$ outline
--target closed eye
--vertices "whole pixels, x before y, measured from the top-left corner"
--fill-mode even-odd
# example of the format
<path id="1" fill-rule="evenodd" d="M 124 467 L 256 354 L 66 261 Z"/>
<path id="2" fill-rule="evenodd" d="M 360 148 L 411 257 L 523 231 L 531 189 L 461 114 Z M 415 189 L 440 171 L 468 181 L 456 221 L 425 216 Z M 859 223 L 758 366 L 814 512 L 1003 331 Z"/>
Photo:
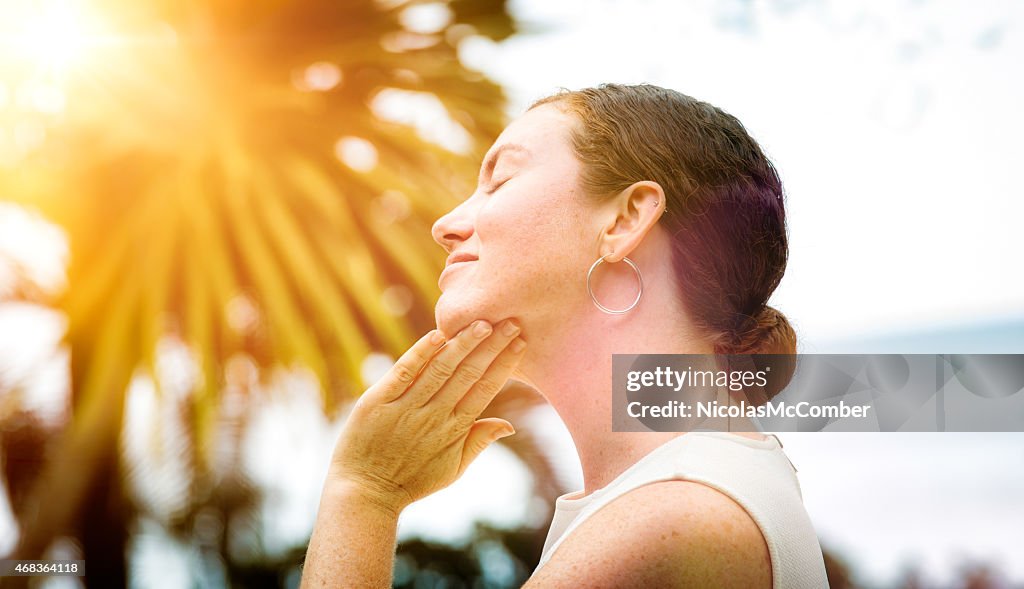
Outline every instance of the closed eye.
<path id="1" fill-rule="evenodd" d="M 498 183 L 494 184 L 485 191 L 488 194 L 492 194 L 495 192 L 510 180 L 513 178 L 510 176 Z"/>

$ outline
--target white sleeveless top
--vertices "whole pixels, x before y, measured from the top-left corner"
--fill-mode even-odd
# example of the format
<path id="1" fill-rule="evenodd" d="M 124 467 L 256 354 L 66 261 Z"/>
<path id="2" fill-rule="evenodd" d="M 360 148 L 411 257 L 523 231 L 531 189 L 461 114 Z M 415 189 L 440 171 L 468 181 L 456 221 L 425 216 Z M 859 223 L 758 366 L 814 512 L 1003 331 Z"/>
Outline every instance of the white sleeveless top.
<path id="1" fill-rule="evenodd" d="M 823 558 L 817 537 L 803 505 L 795 468 L 783 452 L 777 438 L 771 434 L 763 441 L 727 433 L 695 431 L 684 434 L 658 447 L 602 488 L 582 498 L 579 491 L 563 495 L 556 500 L 556 509 L 536 572 L 544 565 L 566 537 L 591 515 L 616 498 L 645 484 L 678 479 L 705 484 L 729 496 L 747 511 L 760 528 L 769 550 L 774 589 L 828 588 Z"/>

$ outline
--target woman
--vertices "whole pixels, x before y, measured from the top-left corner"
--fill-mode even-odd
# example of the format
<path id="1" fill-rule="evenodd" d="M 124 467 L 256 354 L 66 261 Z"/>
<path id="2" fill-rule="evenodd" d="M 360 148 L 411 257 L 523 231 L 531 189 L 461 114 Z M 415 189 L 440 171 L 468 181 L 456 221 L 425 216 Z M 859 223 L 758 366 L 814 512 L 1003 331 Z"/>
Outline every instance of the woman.
<path id="1" fill-rule="evenodd" d="M 611 362 L 614 353 L 795 353 L 795 336 L 784 316 L 765 304 L 784 272 L 787 250 L 781 183 L 773 167 L 737 119 L 712 106 L 673 91 L 651 86 L 607 85 L 543 98 L 504 130 L 484 160 L 476 193 L 435 223 L 432 235 L 451 254 L 438 282 L 443 293 L 436 306 L 437 329 L 421 338 L 355 405 L 335 450 L 303 572 L 303 586 L 389 587 L 398 515 L 406 505 L 452 483 L 484 448 L 515 430 L 501 418 L 476 419 L 510 376 L 531 384 L 546 397 L 567 425 L 582 460 L 584 490 L 560 498 L 541 562 L 525 587 L 827 587 L 820 549 L 802 505 L 793 469 L 774 438 L 754 433 L 611 432 Z"/>

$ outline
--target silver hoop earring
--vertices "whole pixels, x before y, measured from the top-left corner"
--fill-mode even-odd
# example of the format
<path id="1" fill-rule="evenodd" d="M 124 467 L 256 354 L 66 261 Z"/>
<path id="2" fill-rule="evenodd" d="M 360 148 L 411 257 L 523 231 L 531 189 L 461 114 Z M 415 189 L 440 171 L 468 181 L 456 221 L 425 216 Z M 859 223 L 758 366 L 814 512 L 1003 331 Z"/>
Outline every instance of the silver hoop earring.
<path id="1" fill-rule="evenodd" d="M 639 286 L 639 290 L 634 301 L 627 308 L 620 310 L 616 310 L 610 309 L 601 304 L 596 298 L 593 292 L 591 284 L 591 278 L 594 271 L 604 260 L 610 254 L 606 254 L 593 263 L 588 272 L 587 277 L 587 290 L 595 305 L 602 311 L 609 314 L 624 314 L 630 311 L 637 305 L 641 298 L 643 290 L 642 276 L 640 271 L 636 264 L 627 257 L 623 257 L 622 261 L 626 262 L 635 272 L 637 276 Z"/>

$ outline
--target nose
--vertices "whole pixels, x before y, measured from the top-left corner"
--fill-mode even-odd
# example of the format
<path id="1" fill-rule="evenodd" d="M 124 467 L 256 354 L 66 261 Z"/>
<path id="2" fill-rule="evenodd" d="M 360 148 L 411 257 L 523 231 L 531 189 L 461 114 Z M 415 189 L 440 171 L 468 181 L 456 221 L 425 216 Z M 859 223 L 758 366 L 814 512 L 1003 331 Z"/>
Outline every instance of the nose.
<path id="1" fill-rule="evenodd" d="M 471 207 L 467 206 L 468 199 L 438 219 L 433 225 L 431 231 L 434 240 L 448 252 L 453 251 L 457 244 L 468 240 L 474 231 L 473 218 L 471 214 Z"/>

